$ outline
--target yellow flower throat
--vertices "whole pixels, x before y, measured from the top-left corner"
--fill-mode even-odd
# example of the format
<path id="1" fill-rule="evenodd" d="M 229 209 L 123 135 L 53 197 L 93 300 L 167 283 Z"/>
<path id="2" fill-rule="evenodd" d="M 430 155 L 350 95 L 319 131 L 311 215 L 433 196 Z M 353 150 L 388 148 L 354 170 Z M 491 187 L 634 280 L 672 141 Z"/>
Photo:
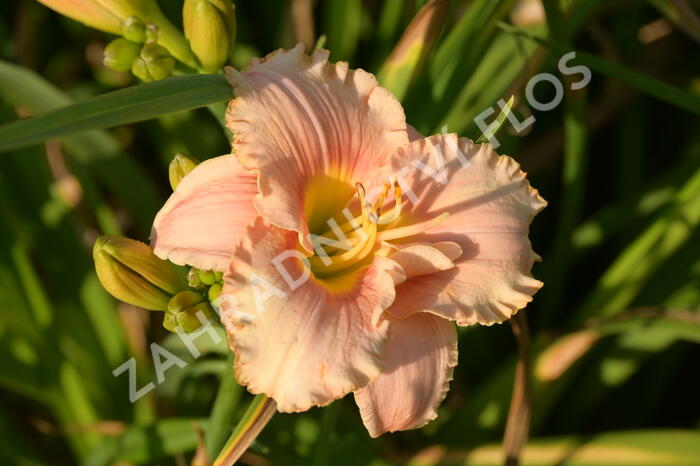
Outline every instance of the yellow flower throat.
<path id="1" fill-rule="evenodd" d="M 369 263 L 374 255 L 385 255 L 392 247 L 387 243 L 410 237 L 427 230 L 443 220 L 448 214 L 442 214 L 423 222 L 411 223 L 407 214 L 401 215 L 404 206 L 402 189 L 397 181 L 392 183 L 386 182 L 383 190 L 374 202 L 369 202 L 366 198 L 366 192 L 362 183 L 356 183 L 355 192 L 351 199 L 357 198 L 360 211 L 359 215 L 353 217 L 345 207 L 348 202 L 341 202 L 345 222 L 339 225 L 337 219 L 340 215 L 331 216 L 325 223 L 325 229 L 319 228 L 318 221 L 316 231 L 323 231 L 319 234 L 312 234 L 312 242 L 315 254 L 308 258 L 311 270 L 317 278 L 335 277 L 355 270 L 360 267 Z M 393 206 L 386 213 L 382 213 L 382 209 L 391 191 L 393 195 Z M 327 212 L 329 209 L 326 202 L 326 207 L 319 210 Z M 336 212 L 340 210 L 336 202 Z"/>

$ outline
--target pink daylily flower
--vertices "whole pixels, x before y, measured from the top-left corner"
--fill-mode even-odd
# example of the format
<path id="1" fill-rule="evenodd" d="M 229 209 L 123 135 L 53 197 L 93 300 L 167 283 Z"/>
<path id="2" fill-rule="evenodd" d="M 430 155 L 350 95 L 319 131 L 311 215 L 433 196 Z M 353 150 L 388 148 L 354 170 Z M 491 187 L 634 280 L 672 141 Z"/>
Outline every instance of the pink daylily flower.
<path id="1" fill-rule="evenodd" d="M 528 240 L 529 223 L 547 203 L 531 188 L 518 164 L 509 157 L 497 155 L 489 144 L 478 144 L 452 134 L 423 137 L 407 125 L 401 104 L 370 73 L 327 61 L 329 52 L 321 49 L 307 57 L 300 46 L 251 61 L 241 72 L 229 68 L 226 75 L 236 91 L 225 118 L 234 135 L 232 154 L 205 161 L 186 176 L 155 219 L 152 241 L 156 255 L 179 264 L 225 272 L 221 314 L 234 353 L 236 378 L 253 393 L 265 393 L 276 401 L 280 412 L 297 412 L 325 405 L 352 392 L 370 435 L 419 427 L 435 418 L 457 362 L 456 325 L 491 324 L 505 321 L 529 302 L 542 283 L 529 274 L 537 257 Z"/>

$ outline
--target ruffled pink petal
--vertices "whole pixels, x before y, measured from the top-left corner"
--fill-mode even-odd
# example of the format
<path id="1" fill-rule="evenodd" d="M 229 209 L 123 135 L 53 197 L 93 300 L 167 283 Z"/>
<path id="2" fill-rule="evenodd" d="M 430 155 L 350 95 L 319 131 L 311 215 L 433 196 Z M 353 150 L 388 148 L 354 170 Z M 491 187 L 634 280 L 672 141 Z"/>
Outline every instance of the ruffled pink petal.
<path id="1" fill-rule="evenodd" d="M 529 184 L 516 161 L 506 156 L 498 156 L 489 144 L 477 145 L 465 138 L 458 139 L 456 135 L 438 135 L 413 142 L 397 152 L 391 163 L 392 173 L 402 173 L 400 179 L 407 197 L 417 201 L 406 207 L 408 218 L 415 222 L 426 220 L 448 212 L 447 218 L 427 232 L 412 238 L 421 242 L 451 241 L 460 245 L 463 254 L 455 261 L 456 268 L 437 273 L 411 278 L 397 287 L 397 297 L 389 312 L 396 317 L 402 318 L 420 311 L 431 312 L 456 321 L 461 325 L 479 323 L 487 325 L 505 320 L 527 304 L 543 283 L 531 277 L 532 263 L 539 258 L 532 250 L 528 235 L 529 224 L 546 203 Z"/>
<path id="2" fill-rule="evenodd" d="M 300 234 L 300 242 L 310 251 L 305 200 L 309 187 L 315 182 L 322 192 L 313 203 L 313 209 L 335 215 L 348 199 L 336 199 L 339 193 L 354 195 L 356 182 L 364 182 L 370 173 L 385 164 L 396 149 L 408 142 L 405 118 L 401 105 L 389 91 L 378 86 L 374 76 L 362 70 L 350 70 L 346 62 L 328 63 L 328 50 L 316 50 L 311 57 L 304 54 L 300 44 L 290 50 L 279 50 L 262 59 L 253 59 L 241 73 L 228 67 L 227 77 L 235 89 L 236 98 L 230 103 L 226 116 L 227 125 L 235 135 L 233 143 L 234 152 L 245 168 L 259 171 L 260 196 L 254 201 L 266 221 L 279 227 L 296 231 Z"/>
<path id="3" fill-rule="evenodd" d="M 416 276 L 430 274 L 451 269 L 456 265 L 452 261 L 461 255 L 461 249 L 457 243 L 451 242 L 444 242 L 442 243 L 412 243 L 400 246 L 393 252 L 389 254 L 390 258 L 401 266 L 405 275 L 409 279 Z"/>
<path id="4" fill-rule="evenodd" d="M 245 171 L 232 155 L 224 155 L 201 163 L 183 179 L 155 218 L 151 236 L 151 243 L 156 255 L 180 265 L 189 265 L 205 270 L 226 271 L 232 251 L 257 214 L 252 199 L 257 194 L 256 175 Z"/>
<path id="5" fill-rule="evenodd" d="M 457 335 L 452 322 L 430 314 L 420 313 L 404 319 L 390 319 L 389 336 L 384 352 L 385 371 L 367 386 L 355 392 L 355 399 L 366 427 L 372 437 L 376 437 L 384 433 L 419 428 L 437 417 L 437 409 L 447 393 L 454 368 L 457 364 Z"/>
<path id="6" fill-rule="evenodd" d="M 383 365 L 382 355 L 388 324 L 381 316 L 394 299 L 394 274 L 402 272 L 391 259 L 378 258 L 369 266 L 334 282 L 319 282 L 311 275 L 304 281 L 305 269 L 298 252 L 297 233 L 266 225 L 259 217 L 233 254 L 230 268 L 224 278 L 225 284 L 221 300 L 222 320 L 226 326 L 230 345 L 236 356 L 235 368 L 237 380 L 253 393 L 265 393 L 276 401 L 281 412 L 297 412 L 324 405 L 366 385 L 381 372 Z"/>

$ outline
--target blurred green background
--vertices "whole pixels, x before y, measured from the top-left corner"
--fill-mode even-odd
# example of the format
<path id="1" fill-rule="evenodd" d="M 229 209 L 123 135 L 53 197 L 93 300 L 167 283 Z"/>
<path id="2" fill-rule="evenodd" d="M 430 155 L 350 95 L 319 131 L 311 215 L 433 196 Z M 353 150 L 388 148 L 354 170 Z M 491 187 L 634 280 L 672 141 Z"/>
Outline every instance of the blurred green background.
<path id="1" fill-rule="evenodd" d="M 502 151 L 518 160 L 549 205 L 534 221 L 530 235 L 535 249 L 545 259 L 533 272 L 545 285 L 525 311 L 532 333 L 532 439 L 523 456 L 524 464 L 659 464 L 700 465 L 700 230 L 700 24 L 697 1 L 571 0 L 560 1 L 452 0 L 440 36 L 402 98 L 409 122 L 426 135 L 445 130 L 476 139 L 481 135 L 472 119 L 500 99 L 516 95 L 515 115 L 521 120 L 533 114 L 537 122 L 519 135 L 506 123 L 498 136 Z M 206 108 L 162 115 L 142 123 L 78 133 L 0 155 L 0 463 L 15 465 L 64 464 L 190 464 L 202 431 L 226 439 L 251 397 L 234 383 L 228 348 L 202 337 L 198 346 L 206 355 L 194 361 L 180 341 L 160 327 L 162 316 L 116 302 L 100 286 L 92 266 L 91 247 L 99 234 L 123 234 L 146 242 L 154 215 L 170 193 L 166 166 L 177 151 L 203 159 L 227 153 L 230 146 L 215 117 Z M 277 415 L 242 460 L 251 465 L 499 464 L 501 442 L 513 383 L 517 347 L 509 325 L 460 329 L 460 363 L 438 419 L 420 430 L 369 439 L 351 397 L 300 415 Z M 0 119 L 2 123 L 38 114 L 137 82 L 130 74 L 108 71 L 102 64 L 102 49 L 112 38 L 61 16 L 32 0 L 0 3 Z M 332 58 L 377 73 L 423 1 L 288 1 L 236 1 L 239 30 L 233 65 L 303 40 L 310 48 L 323 33 Z M 169 369 L 165 381 L 135 404 L 129 402 L 127 376 L 113 377 L 112 370 L 133 355 L 137 360 L 139 388 L 154 380 L 149 343 L 157 341 L 189 364 Z M 542 70 L 561 77 L 567 89 L 563 104 L 546 113 L 529 108 L 523 92 L 527 81 Z M 560 55 L 573 49 L 592 72 L 592 81 L 583 91 L 568 92 L 570 82 L 555 68 Z M 174 24 L 181 22 L 181 1 L 159 2 Z M 539 85 L 535 94 L 542 102 L 552 98 L 551 86 Z"/>

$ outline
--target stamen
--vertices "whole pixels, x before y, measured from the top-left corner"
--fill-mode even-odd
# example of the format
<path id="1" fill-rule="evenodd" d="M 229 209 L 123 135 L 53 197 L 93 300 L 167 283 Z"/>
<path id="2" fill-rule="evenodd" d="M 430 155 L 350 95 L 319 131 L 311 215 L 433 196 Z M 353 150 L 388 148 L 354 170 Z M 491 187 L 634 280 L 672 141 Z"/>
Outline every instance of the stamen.
<path id="1" fill-rule="evenodd" d="M 317 276 L 322 276 L 342 270 L 351 266 L 357 263 L 369 255 L 374 248 L 377 236 L 377 232 L 376 223 L 370 223 L 366 241 L 361 241 L 351 249 L 339 255 L 326 257 L 326 259 L 331 261 L 330 265 L 325 265 L 320 258 L 316 256 L 309 258 L 310 266 Z"/>
<path id="2" fill-rule="evenodd" d="M 382 241 L 388 241 L 413 236 L 426 231 L 432 228 L 446 219 L 450 214 L 446 212 L 429 220 L 422 222 L 406 226 L 382 231 L 379 235 L 379 239 Z"/>
<path id="3" fill-rule="evenodd" d="M 360 182 L 356 184 L 358 198 L 361 210 L 361 214 L 340 226 L 328 231 L 321 236 L 325 237 L 339 230 L 347 234 L 346 243 L 350 249 L 340 252 L 341 248 L 329 244 L 324 246 L 325 250 L 334 251 L 335 255 L 315 256 L 309 258 L 310 267 L 318 277 L 324 277 L 351 267 L 357 264 L 371 254 L 385 254 L 389 251 L 381 247 L 377 251 L 377 245 L 384 241 L 389 241 L 413 236 L 426 231 L 443 221 L 450 214 L 444 213 L 426 221 L 401 227 L 393 228 L 401 216 L 403 204 L 401 187 L 398 182 L 385 183 L 384 188 L 374 203 L 370 204 L 366 198 L 366 190 Z M 382 215 L 381 209 L 393 185 L 394 205 L 389 213 Z"/>
<path id="4" fill-rule="evenodd" d="M 369 220 L 367 212 L 371 207 L 366 200 L 366 194 L 364 186 L 360 183 L 356 183 L 358 197 L 359 199 L 361 211 L 362 229 L 365 230 L 368 224 Z"/>
<path id="5" fill-rule="evenodd" d="M 361 183 L 356 183 L 358 199 L 359 199 L 361 211 L 361 215 L 347 221 L 338 227 L 342 233 L 347 233 L 353 230 L 353 232 L 362 233 L 362 231 L 358 231 L 358 224 L 362 221 L 370 220 L 370 222 L 379 223 L 379 215 L 375 216 L 374 211 L 383 204 L 391 185 L 390 183 L 386 182 L 384 189 L 373 206 L 366 200 L 366 191 L 364 187 Z M 334 231 L 328 230 L 319 236 L 327 237 Z M 366 224 L 362 224 L 363 228 L 366 227 Z"/>
<path id="6" fill-rule="evenodd" d="M 392 210 L 387 214 L 381 217 L 378 223 L 381 225 L 383 225 L 385 230 L 390 228 L 399 218 L 401 213 L 402 207 L 402 192 L 399 184 L 396 180 L 394 183 L 394 192 L 395 204 Z"/>

